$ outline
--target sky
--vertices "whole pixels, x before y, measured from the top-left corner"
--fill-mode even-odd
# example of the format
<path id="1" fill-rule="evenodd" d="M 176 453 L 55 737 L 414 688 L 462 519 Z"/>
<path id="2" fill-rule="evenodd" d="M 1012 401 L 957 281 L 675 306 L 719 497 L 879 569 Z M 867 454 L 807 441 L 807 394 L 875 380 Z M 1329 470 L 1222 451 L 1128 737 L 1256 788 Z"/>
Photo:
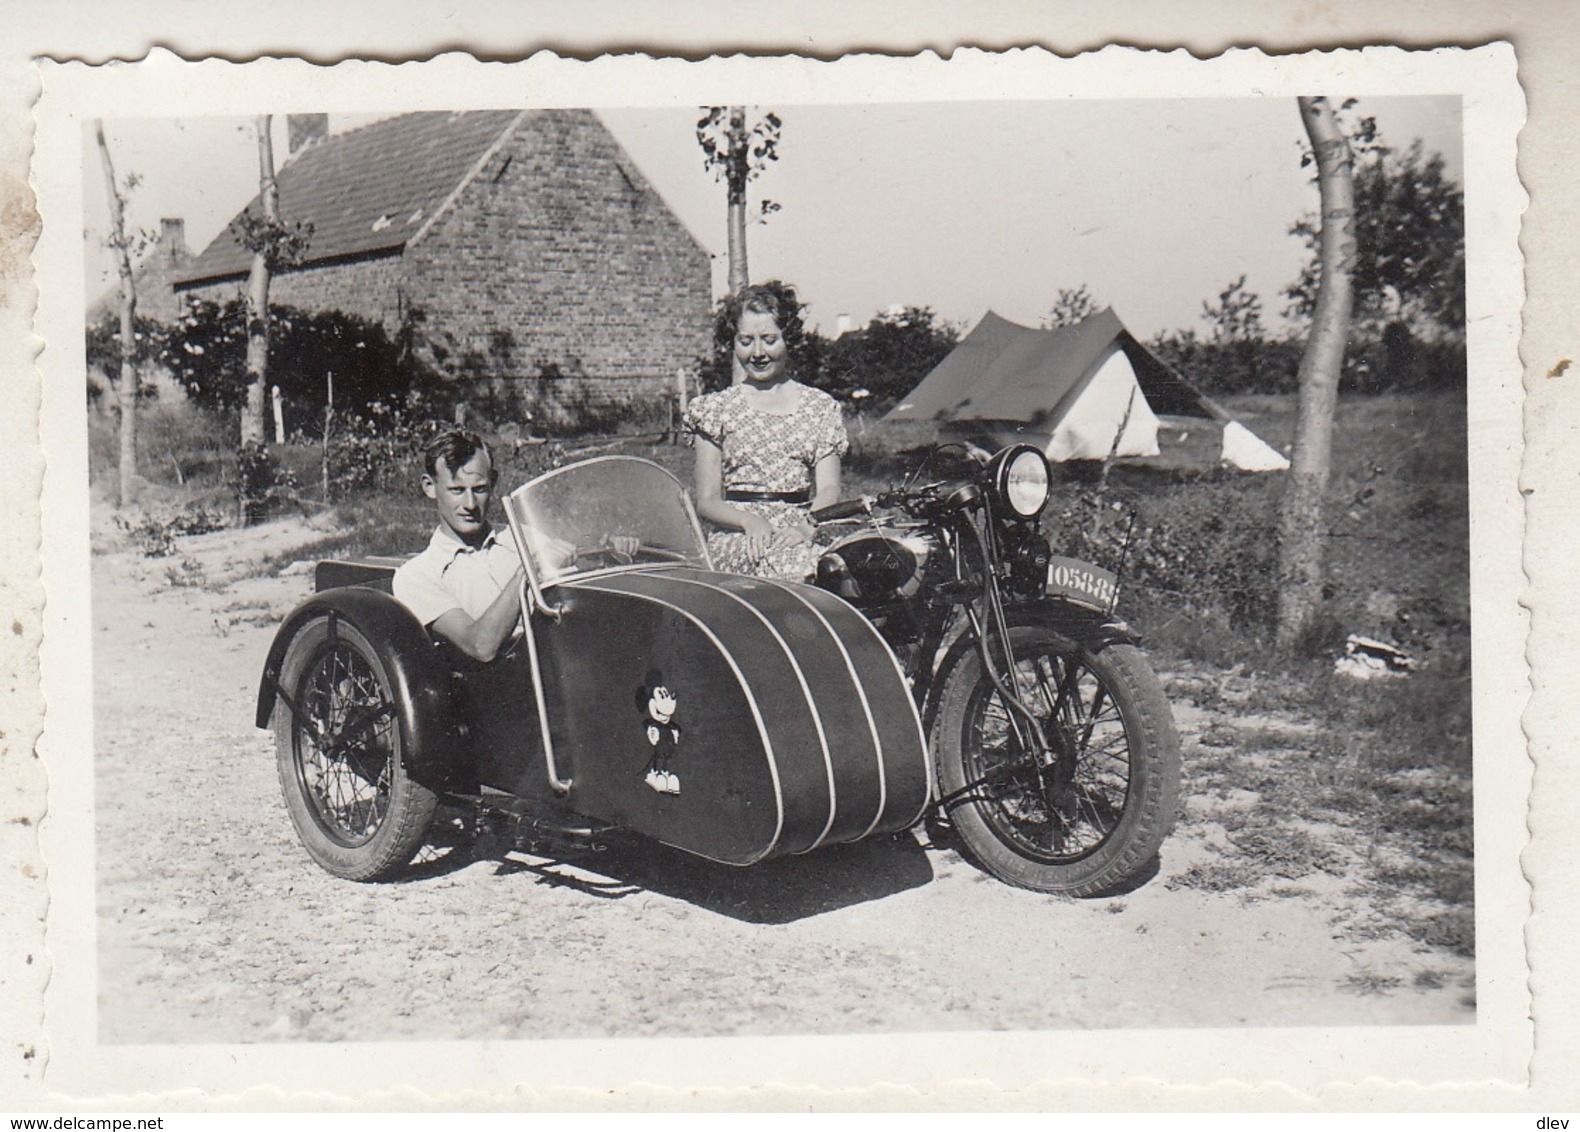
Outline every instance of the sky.
<path id="1" fill-rule="evenodd" d="M 796 285 L 812 324 L 830 333 L 843 313 L 859 326 L 891 305 L 925 306 L 967 329 L 988 310 L 1032 326 L 1046 315 L 1060 289 L 1084 286 L 1143 339 L 1163 330 L 1202 328 L 1201 308 L 1243 272 L 1263 301 L 1267 324 L 1279 327 L 1283 288 L 1297 276 L 1306 252 L 1288 228 L 1318 204 L 1311 171 L 1299 165 L 1305 134 L 1293 99 L 1243 98 L 926 103 L 772 107 L 783 122 L 778 158 L 750 186 L 751 208 L 770 198 L 781 210 L 747 230 L 752 279 L 781 278 Z M 119 177 L 138 176 L 128 203 L 128 225 L 155 230 L 161 217 L 182 217 L 192 250 L 201 250 L 257 192 L 257 148 L 251 118 L 109 119 L 106 134 Z M 704 167 L 692 109 L 600 109 L 600 116 L 673 211 L 713 257 L 715 294 L 726 284 L 725 188 Z M 1459 98 L 1445 97 L 1366 98 L 1349 113 L 1375 115 L 1383 141 L 1401 151 L 1417 136 L 1462 180 Z M 91 129 L 84 129 L 85 253 L 90 300 L 112 286 L 115 267 L 104 243 L 109 211 Z M 331 114 L 332 132 L 373 119 Z M 276 160 L 285 160 L 284 118 L 276 115 Z"/>

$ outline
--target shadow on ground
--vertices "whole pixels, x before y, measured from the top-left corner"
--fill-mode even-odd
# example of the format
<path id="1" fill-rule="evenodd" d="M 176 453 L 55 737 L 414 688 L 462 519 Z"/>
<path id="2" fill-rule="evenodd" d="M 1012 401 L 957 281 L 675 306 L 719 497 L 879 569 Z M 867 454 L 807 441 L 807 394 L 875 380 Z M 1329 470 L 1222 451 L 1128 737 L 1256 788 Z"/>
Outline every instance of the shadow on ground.
<path id="1" fill-rule="evenodd" d="M 506 843 L 486 837 L 474 840 L 460 825 L 439 825 L 415 864 L 396 883 L 421 884 L 481 861 L 493 862 L 496 877 L 532 873 L 540 884 L 568 888 L 599 899 L 618 899 L 645 892 L 667 896 L 743 922 L 782 925 L 927 885 L 935 876 L 928 852 L 909 831 L 741 867 L 722 865 L 633 835 L 611 835 L 604 850 L 571 851 L 555 856 L 512 850 Z"/>
<path id="2" fill-rule="evenodd" d="M 642 892 L 658 893 L 748 923 L 786 924 L 927 885 L 934 877 L 926 852 L 908 832 L 740 867 L 719 864 L 649 841 L 632 838 L 614 839 L 604 851 L 569 854 L 562 861 L 516 853 L 499 861 L 498 873 L 536 872 L 542 883 L 571 887 L 610 899 Z"/>

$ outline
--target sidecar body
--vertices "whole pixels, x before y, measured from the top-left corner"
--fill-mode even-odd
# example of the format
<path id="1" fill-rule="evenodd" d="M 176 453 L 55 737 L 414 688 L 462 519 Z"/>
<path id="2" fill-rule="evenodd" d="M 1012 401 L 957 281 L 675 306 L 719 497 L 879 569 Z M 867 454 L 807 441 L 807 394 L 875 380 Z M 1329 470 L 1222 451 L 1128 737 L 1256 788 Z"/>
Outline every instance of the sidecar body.
<path id="1" fill-rule="evenodd" d="M 632 832 L 734 866 L 905 828 L 917 821 L 930 798 L 929 762 L 917 711 L 894 656 L 870 623 L 841 599 L 811 586 L 712 571 L 691 502 L 674 476 L 652 462 L 616 455 L 556 469 L 512 493 L 505 507 L 525 568 L 522 632 L 488 665 L 468 661 L 434 638 L 388 593 L 398 559 L 320 563 L 316 591 L 282 624 L 265 667 L 257 711 L 258 726 L 275 725 L 282 784 L 304 845 L 331 871 L 362 875 L 333 861 L 389 852 L 375 815 L 402 817 L 402 792 L 470 800 L 549 823 L 583 821 Z M 355 669 L 361 652 L 370 678 L 352 682 L 338 674 Z M 314 846 L 325 836 L 335 845 L 328 861 Z"/>

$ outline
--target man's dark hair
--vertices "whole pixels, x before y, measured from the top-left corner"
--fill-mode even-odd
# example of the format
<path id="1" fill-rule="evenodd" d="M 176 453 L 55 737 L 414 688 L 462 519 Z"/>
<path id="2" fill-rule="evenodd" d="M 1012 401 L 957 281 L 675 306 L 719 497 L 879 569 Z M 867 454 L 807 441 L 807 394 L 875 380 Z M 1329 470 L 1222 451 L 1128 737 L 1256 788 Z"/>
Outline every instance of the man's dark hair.
<path id="1" fill-rule="evenodd" d="M 439 431 L 424 447 L 423 451 L 425 472 L 432 478 L 438 475 L 438 466 L 441 461 L 452 474 L 463 465 L 467 463 L 479 452 L 488 454 L 492 465 L 491 453 L 487 445 L 477 433 L 456 426 Z"/>

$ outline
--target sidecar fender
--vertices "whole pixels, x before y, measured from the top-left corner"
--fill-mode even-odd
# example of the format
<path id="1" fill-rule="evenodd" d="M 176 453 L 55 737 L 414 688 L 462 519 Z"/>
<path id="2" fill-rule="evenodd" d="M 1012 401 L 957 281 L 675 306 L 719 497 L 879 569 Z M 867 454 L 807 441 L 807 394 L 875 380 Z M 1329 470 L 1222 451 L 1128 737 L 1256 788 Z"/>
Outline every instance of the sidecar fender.
<path id="1" fill-rule="evenodd" d="M 401 731 L 406 769 L 414 778 L 425 783 L 440 783 L 447 777 L 448 753 L 454 742 L 450 704 L 450 674 L 427 631 L 406 607 L 384 592 L 363 586 L 347 586 L 319 592 L 301 603 L 283 622 L 270 649 L 259 686 L 255 723 L 258 728 L 268 728 L 278 697 L 278 680 L 287 650 L 302 627 L 314 618 L 327 615 L 350 623 L 374 646 L 390 679 Z"/>

